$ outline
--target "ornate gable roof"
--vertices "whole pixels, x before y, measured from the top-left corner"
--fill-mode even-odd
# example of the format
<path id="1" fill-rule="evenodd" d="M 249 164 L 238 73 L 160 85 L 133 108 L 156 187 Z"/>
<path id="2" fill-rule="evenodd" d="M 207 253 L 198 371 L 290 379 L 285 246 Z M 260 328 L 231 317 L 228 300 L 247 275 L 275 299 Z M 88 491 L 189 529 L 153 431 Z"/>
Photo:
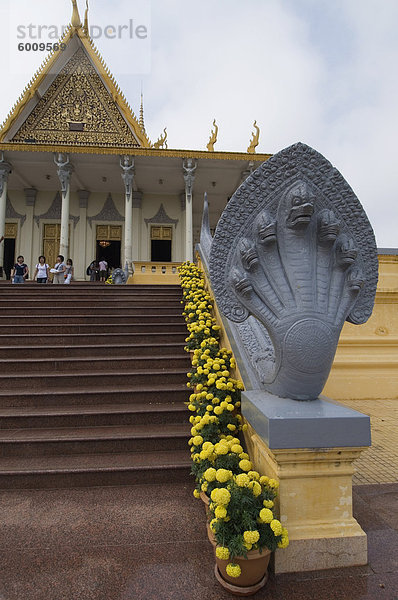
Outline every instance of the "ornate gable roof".
<path id="1" fill-rule="evenodd" d="M 49 144 L 136 148 L 142 147 L 146 148 L 151 147 L 151 143 L 93 43 L 82 27 L 77 28 L 70 26 L 61 41 L 67 48 L 50 54 L 25 90 L 5 121 L 0 133 L 0 141 L 15 143 Z M 66 63 L 64 56 L 68 56 Z"/>

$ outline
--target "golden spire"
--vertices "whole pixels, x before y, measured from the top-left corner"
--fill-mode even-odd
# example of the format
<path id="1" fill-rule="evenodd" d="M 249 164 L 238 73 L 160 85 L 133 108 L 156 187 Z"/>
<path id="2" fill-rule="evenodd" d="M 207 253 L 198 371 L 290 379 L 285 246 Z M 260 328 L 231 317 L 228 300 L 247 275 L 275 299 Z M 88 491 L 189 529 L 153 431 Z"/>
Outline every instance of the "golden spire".
<path id="1" fill-rule="evenodd" d="M 252 138 L 248 147 L 247 150 L 248 153 L 255 153 L 255 149 L 258 145 L 259 141 L 260 130 L 257 124 L 256 120 L 255 120 L 253 125 L 256 131 L 252 131 Z"/>
<path id="2" fill-rule="evenodd" d="M 86 0 L 86 8 L 85 13 L 84 24 L 83 28 L 84 32 L 87 36 L 89 35 L 88 16 L 89 7 L 88 2 L 88 0 Z"/>
<path id="3" fill-rule="evenodd" d="M 214 145 L 217 141 L 218 129 L 215 118 L 213 121 L 214 131 L 212 128 L 208 144 L 207 145 L 207 149 L 210 153 L 214 151 Z"/>
<path id="4" fill-rule="evenodd" d="M 72 26 L 76 29 L 80 28 L 82 26 L 81 22 L 78 8 L 77 4 L 77 0 L 72 0 L 73 10 L 71 22 Z"/>
<path id="5" fill-rule="evenodd" d="M 142 89 L 141 92 L 141 97 L 140 112 L 139 123 L 142 130 L 145 133 L 144 113 L 143 94 Z"/>

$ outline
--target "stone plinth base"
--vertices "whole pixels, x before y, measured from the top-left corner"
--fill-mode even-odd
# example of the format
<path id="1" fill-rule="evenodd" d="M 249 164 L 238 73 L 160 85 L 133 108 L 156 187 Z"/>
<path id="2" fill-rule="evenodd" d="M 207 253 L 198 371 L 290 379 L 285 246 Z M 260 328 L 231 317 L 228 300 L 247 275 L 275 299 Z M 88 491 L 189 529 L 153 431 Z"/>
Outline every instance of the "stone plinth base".
<path id="1" fill-rule="evenodd" d="M 292 572 L 363 565 L 367 563 L 367 537 L 352 515 L 352 489 L 353 461 L 359 457 L 369 437 L 364 428 L 364 422 L 358 412 L 358 419 L 347 413 L 348 422 L 354 427 L 359 423 L 357 432 L 348 429 L 335 417 L 330 419 L 328 440 L 329 446 L 335 434 L 341 445 L 346 436 L 346 444 L 336 447 L 310 447 L 286 448 L 287 440 L 303 439 L 302 427 L 306 421 L 300 416 L 295 420 L 289 407 L 286 421 L 287 432 L 283 425 L 283 400 L 279 412 L 275 415 L 274 396 L 267 416 L 267 401 L 261 405 L 262 418 L 258 421 L 258 402 L 255 410 L 242 411 L 249 425 L 245 435 L 248 451 L 257 471 L 279 481 L 278 510 L 282 524 L 287 527 L 291 546 L 275 553 L 274 566 L 276 573 Z M 264 430 L 264 423 L 270 421 L 270 432 L 273 428 L 272 422 L 275 418 L 280 421 L 278 428 L 284 447 L 271 449 L 257 431 Z M 349 447 L 350 439 L 363 440 L 363 446 Z M 326 429 L 325 415 L 320 415 L 319 427 Z M 242 408 L 247 405 L 250 394 L 244 393 Z M 276 428 L 273 434 L 273 445 L 277 444 Z M 297 402 L 298 415 L 301 403 Z M 309 438 L 314 437 L 310 431 Z M 342 430 L 346 432 L 342 438 Z"/>
<path id="2" fill-rule="evenodd" d="M 367 537 L 358 524 L 358 535 L 353 535 L 336 538 L 319 538 L 291 540 L 288 548 L 282 550 L 278 549 L 275 553 L 274 560 L 274 572 L 278 574 L 290 572 L 298 572 L 363 565 L 367 564 Z"/>

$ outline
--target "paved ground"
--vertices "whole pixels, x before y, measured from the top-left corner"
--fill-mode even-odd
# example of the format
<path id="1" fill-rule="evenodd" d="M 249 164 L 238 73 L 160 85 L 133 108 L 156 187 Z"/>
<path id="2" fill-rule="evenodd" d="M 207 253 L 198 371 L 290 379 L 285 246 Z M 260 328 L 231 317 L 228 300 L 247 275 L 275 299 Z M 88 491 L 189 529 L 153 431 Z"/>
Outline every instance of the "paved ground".
<path id="1" fill-rule="evenodd" d="M 398 399 L 396 400 L 384 400 L 380 401 L 370 400 L 353 400 L 342 403 L 371 417 L 372 445 L 370 449 L 363 452 L 359 460 L 355 464 L 358 472 L 354 475 L 353 481 L 354 485 L 367 484 L 393 483 L 398 481 Z"/>
<path id="2" fill-rule="evenodd" d="M 176 484 L 168 486 L 145 485 L 126 487 L 61 490 L 0 491 L 0 600 L 176 600 L 227 600 L 233 598 L 219 586 L 213 575 L 214 561 L 212 550 L 206 535 L 203 505 L 192 497 L 192 485 Z M 271 577 L 265 588 L 252 597 L 256 600 L 398 600 L 398 485 L 397 480 L 398 458 L 398 401 L 348 404 L 372 415 L 374 446 L 358 461 L 357 484 L 353 493 L 355 516 L 368 535 L 369 565 L 362 567 L 283 575 Z"/>

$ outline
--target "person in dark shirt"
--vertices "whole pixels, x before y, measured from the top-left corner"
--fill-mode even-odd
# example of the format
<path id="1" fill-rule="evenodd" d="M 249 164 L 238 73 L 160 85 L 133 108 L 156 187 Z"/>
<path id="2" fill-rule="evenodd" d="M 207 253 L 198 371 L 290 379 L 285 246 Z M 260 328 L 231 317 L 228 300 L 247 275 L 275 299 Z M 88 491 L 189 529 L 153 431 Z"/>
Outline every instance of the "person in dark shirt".
<path id="1" fill-rule="evenodd" d="M 16 284 L 24 283 L 27 278 L 28 278 L 29 272 L 28 266 L 24 262 L 24 257 L 20 255 L 17 259 L 17 263 L 14 266 L 11 273 L 11 279 L 15 285 Z"/>

